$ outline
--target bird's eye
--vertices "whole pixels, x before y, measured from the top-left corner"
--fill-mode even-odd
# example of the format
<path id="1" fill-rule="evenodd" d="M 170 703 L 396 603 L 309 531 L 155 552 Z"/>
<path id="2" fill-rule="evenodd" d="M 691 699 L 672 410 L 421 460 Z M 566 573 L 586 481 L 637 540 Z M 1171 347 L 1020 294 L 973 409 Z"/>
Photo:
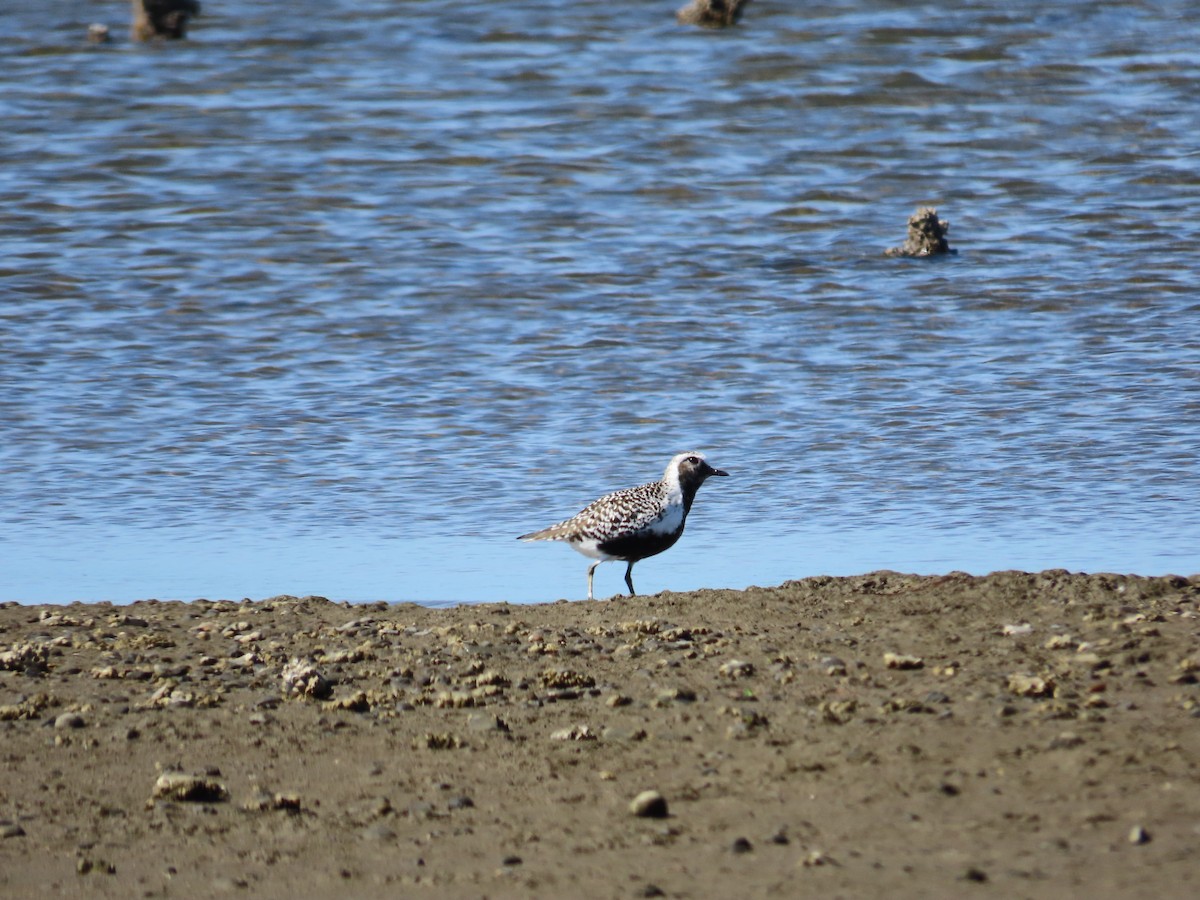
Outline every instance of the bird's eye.
<path id="1" fill-rule="evenodd" d="M 695 456 L 689 456 L 686 462 L 696 465 L 700 464 L 700 459 Z"/>

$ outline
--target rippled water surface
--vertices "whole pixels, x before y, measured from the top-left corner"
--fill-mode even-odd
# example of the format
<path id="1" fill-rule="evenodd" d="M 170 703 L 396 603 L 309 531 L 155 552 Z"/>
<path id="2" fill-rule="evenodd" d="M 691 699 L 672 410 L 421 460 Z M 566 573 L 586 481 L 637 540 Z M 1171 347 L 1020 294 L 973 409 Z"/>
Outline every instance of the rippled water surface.
<path id="1" fill-rule="evenodd" d="M 755 1 L 738 28 L 716 33 L 675 25 L 670 2 L 299 0 L 280 5 L 210 0 L 186 42 L 136 46 L 125 37 L 126 3 L 7 4 L 0 13 L 0 336 L 0 600 L 49 601 L 318 593 L 339 599 L 531 601 L 583 596 L 586 561 L 562 546 L 517 544 L 512 537 L 565 517 L 602 492 L 656 478 L 673 453 L 697 447 L 733 476 L 704 487 L 682 543 L 634 570 L 641 591 L 775 583 L 791 577 L 884 568 L 931 571 L 1053 567 L 1152 573 L 1200 571 L 1200 278 L 1195 261 L 1200 237 L 1200 6 L 1182 2 L 958 3 Z M 953 258 L 888 259 L 915 207 L 929 204 L 952 223 Z M 621 589 L 621 565 L 598 571 L 598 595 Z M 109 22 L 112 43 L 88 45 L 87 23 Z"/>

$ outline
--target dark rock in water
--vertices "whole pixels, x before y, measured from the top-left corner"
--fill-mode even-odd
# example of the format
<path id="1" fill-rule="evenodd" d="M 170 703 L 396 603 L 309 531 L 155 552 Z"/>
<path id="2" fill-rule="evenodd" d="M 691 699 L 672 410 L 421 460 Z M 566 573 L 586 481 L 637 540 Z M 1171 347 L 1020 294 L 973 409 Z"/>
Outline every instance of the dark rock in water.
<path id="1" fill-rule="evenodd" d="M 134 39 L 140 41 L 146 41 L 158 38 L 171 39 L 182 39 L 186 37 L 186 30 L 190 18 L 200 13 L 200 4 L 195 0 L 132 0 L 132 11 L 133 19 L 131 31 Z"/>
<path id="2" fill-rule="evenodd" d="M 888 249 L 885 254 L 892 257 L 924 257 L 956 253 L 950 247 L 946 238 L 950 226 L 950 222 L 938 219 L 936 207 L 921 207 L 907 220 L 908 231 L 905 243 L 901 246 Z"/>
<path id="3" fill-rule="evenodd" d="M 679 9 L 676 14 L 677 21 L 681 24 L 715 28 L 727 27 L 736 24 L 739 20 L 745 7 L 749 4 L 750 0 L 693 0 L 690 4 Z"/>

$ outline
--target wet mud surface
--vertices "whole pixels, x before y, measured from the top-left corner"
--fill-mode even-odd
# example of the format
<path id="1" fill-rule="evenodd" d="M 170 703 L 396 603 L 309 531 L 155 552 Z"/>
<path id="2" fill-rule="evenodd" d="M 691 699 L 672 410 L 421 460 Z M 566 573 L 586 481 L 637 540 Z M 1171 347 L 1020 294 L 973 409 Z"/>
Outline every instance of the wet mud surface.
<path id="1" fill-rule="evenodd" d="M 0 607 L 0 895 L 81 897 L 296 896 L 613 897 L 821 896 L 1164 897 L 1187 895 L 1200 831 L 1200 580 L 1050 572 L 922 577 L 883 572 L 849 578 L 810 578 L 783 586 L 529 606 L 342 605 L 319 599 Z"/>

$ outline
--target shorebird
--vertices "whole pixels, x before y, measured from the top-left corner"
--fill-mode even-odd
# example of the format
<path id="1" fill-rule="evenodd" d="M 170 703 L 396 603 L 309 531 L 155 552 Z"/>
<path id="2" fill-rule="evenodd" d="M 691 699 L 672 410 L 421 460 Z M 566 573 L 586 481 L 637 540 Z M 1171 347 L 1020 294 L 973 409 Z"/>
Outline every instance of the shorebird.
<path id="1" fill-rule="evenodd" d="M 595 561 L 588 567 L 588 599 L 593 600 L 593 574 L 598 565 L 603 561 L 620 560 L 628 562 L 625 578 L 631 596 L 636 595 L 631 574 L 634 563 L 669 549 L 681 536 L 697 490 L 709 476 L 728 476 L 727 472 L 711 467 L 701 452 L 692 451 L 675 455 L 667 466 L 661 480 L 608 494 L 591 503 L 575 516 L 544 529 L 520 536 L 521 541 L 566 541 L 572 548 Z"/>

